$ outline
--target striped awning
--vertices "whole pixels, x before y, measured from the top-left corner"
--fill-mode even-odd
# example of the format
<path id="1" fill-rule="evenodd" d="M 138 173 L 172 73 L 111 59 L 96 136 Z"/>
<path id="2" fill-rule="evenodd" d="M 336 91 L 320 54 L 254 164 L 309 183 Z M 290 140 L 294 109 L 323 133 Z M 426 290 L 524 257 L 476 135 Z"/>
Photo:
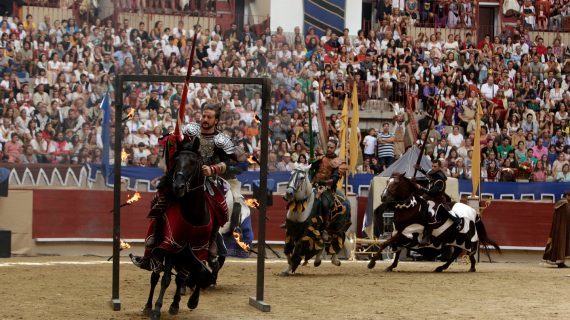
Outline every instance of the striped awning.
<path id="1" fill-rule="evenodd" d="M 345 10 L 346 0 L 304 0 L 304 29 L 306 33 L 311 27 L 315 29 L 316 33 L 321 36 L 325 34 L 326 29 L 329 28 L 339 36 L 341 36 L 345 27 Z"/>

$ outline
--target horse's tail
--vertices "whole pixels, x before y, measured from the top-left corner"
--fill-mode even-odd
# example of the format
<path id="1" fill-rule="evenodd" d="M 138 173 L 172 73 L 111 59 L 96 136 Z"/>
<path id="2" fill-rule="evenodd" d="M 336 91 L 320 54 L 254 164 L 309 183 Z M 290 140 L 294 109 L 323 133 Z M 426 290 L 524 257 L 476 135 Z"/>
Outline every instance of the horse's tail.
<path id="1" fill-rule="evenodd" d="M 499 254 L 501 254 L 501 250 L 498 244 L 493 240 L 489 237 L 483 222 L 479 216 L 475 224 L 476 229 L 480 243 L 481 244 L 482 244 L 485 249 L 487 253 L 488 256 L 489 254 L 489 248 L 487 247 L 491 246 L 496 249 Z"/>

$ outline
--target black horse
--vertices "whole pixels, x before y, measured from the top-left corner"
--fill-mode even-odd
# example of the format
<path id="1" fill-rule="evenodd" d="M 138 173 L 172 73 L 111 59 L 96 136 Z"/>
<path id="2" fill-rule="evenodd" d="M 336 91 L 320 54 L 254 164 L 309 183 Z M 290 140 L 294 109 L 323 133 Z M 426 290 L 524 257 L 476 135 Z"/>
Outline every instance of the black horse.
<path id="1" fill-rule="evenodd" d="M 208 251 L 208 246 L 197 247 L 190 242 L 187 234 L 181 236 L 180 233 L 167 234 L 165 241 L 172 244 L 177 250 L 166 249 L 160 245 L 154 248 L 151 253 L 154 261 L 158 261 L 162 264 L 159 268 L 155 268 L 151 275 L 151 287 L 148 299 L 143 312 L 152 319 L 160 319 L 164 295 L 171 281 L 173 270 L 176 271 L 176 290 L 174 298 L 168 312 L 173 315 L 178 313 L 181 294 L 186 285 L 193 289 L 187 304 L 190 309 L 195 309 L 199 302 L 200 290 L 215 284 L 217 273 L 224 261 L 217 264 L 206 263 L 203 258 L 198 257 L 196 253 L 203 253 L 204 248 Z M 163 182 L 171 182 L 172 198 L 165 219 L 166 228 L 170 230 L 182 230 L 186 233 L 193 233 L 207 244 L 212 237 L 212 229 L 207 227 L 212 225 L 213 218 L 207 209 L 204 188 L 205 178 L 201 171 L 202 159 L 198 150 L 200 143 L 196 137 L 192 142 L 184 142 L 180 150 L 176 155 L 175 165 L 170 173 L 165 176 Z M 154 290 L 160 277 L 160 272 L 163 272 L 159 295 L 152 310 Z M 175 226 L 181 224 L 182 228 Z"/>

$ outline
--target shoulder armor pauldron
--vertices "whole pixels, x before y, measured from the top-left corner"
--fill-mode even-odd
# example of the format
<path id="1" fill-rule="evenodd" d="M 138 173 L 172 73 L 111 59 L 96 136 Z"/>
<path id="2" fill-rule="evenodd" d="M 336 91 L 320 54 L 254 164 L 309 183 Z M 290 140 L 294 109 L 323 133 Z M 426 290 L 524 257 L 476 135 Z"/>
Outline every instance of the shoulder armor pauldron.
<path id="1" fill-rule="evenodd" d="M 182 130 L 183 135 L 191 137 L 200 137 L 201 129 L 200 124 L 196 123 L 195 121 L 184 126 Z"/>
<path id="2" fill-rule="evenodd" d="M 216 147 L 220 148 L 227 154 L 232 154 L 234 153 L 236 148 L 231 139 L 229 136 L 223 133 L 218 133 L 214 138 L 214 143 Z"/>

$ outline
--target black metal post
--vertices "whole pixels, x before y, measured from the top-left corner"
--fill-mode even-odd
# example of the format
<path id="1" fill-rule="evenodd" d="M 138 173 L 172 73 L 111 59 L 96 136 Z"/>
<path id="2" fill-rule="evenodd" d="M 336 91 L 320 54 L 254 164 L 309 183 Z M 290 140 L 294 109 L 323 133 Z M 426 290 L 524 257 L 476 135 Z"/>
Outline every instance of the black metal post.
<path id="1" fill-rule="evenodd" d="M 256 297 L 250 297 L 249 304 L 263 312 L 270 312 L 270 305 L 264 302 L 264 277 L 265 255 L 265 244 L 267 197 L 263 195 L 260 199 L 258 223 L 258 246 L 257 267 L 256 290 Z M 268 165 L 268 149 L 269 115 L 271 88 L 271 80 L 268 78 L 264 78 L 262 89 L 262 97 L 263 101 L 262 114 L 261 131 L 260 188 L 261 192 L 265 193 L 267 189 Z"/>
<path id="2" fill-rule="evenodd" d="M 121 307 L 119 292 L 120 258 L 120 220 L 121 176 L 121 169 L 122 125 L 122 108 L 123 86 L 122 76 L 118 75 L 115 79 L 115 124 L 114 147 L 114 188 L 113 221 L 113 246 L 112 289 L 112 306 L 114 311 L 120 311 Z"/>
<path id="3" fill-rule="evenodd" d="M 121 309 L 119 294 L 120 240 L 120 218 L 121 176 L 122 122 L 123 82 L 152 82 L 183 83 L 188 79 L 184 76 L 150 75 L 117 75 L 115 79 L 115 112 L 114 177 L 115 181 L 114 188 L 113 233 L 113 257 L 112 301 L 113 310 L 117 311 Z M 262 85 L 263 90 L 262 95 L 263 102 L 261 132 L 261 157 L 260 186 L 261 190 L 267 191 L 267 182 L 268 170 L 267 166 L 268 154 L 269 116 L 271 89 L 271 78 L 238 78 L 216 77 L 197 77 L 193 76 L 189 78 L 189 83 L 211 83 L 253 85 Z M 260 197 L 258 244 L 260 249 L 258 255 L 256 297 L 250 297 L 249 304 L 264 312 L 270 312 L 270 306 L 263 301 L 264 294 L 265 238 L 265 230 L 267 202 L 267 197 Z"/>

